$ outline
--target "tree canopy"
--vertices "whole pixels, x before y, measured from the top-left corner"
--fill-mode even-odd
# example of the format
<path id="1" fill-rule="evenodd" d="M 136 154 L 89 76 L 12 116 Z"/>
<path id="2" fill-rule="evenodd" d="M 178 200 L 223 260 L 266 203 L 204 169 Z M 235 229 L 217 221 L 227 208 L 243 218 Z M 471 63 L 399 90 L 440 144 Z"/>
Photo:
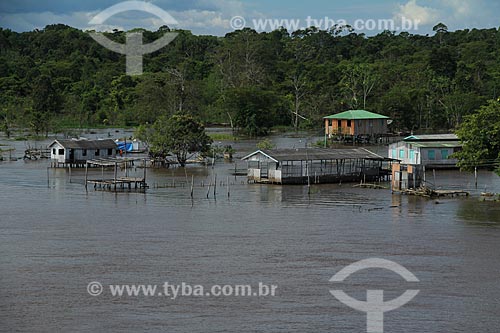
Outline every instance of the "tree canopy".
<path id="1" fill-rule="evenodd" d="M 459 166 L 465 170 L 472 170 L 476 167 L 487 167 L 491 169 L 495 169 L 500 175 L 500 101 L 492 100 L 485 106 L 481 107 L 477 113 L 467 116 L 457 133 L 463 144 L 463 150 L 454 155 L 459 159 Z"/>
<path id="2" fill-rule="evenodd" d="M 165 48 L 144 57 L 144 75 L 131 77 L 125 75 L 125 57 L 104 48 L 82 31 L 57 23 L 31 32 L 17 33 L 7 29 L 0 29 L 0 117 L 5 121 L 3 128 L 29 127 L 35 132 L 45 132 L 66 126 L 83 127 L 100 125 L 115 126 L 136 126 L 184 111 L 207 123 L 229 124 L 250 135 L 266 134 L 271 127 L 281 125 L 299 127 L 322 125 L 321 117 L 354 108 L 362 108 L 391 117 L 394 121 L 392 129 L 397 131 L 454 129 L 462 123 L 463 119 L 491 99 L 498 99 L 500 92 L 500 30 L 494 29 L 448 31 L 445 24 L 436 25 L 433 37 L 387 31 L 368 37 L 347 27 L 335 27 L 327 31 L 311 28 L 290 33 L 284 29 L 260 33 L 249 28 L 229 33 L 224 37 L 196 36 L 187 31 L 179 31 L 179 36 Z M 166 28 L 155 31 L 144 31 L 144 42 L 148 43 L 162 36 Z M 125 32 L 116 30 L 107 37 L 119 42 L 125 41 Z"/>
<path id="3" fill-rule="evenodd" d="M 162 116 L 158 118 L 149 131 L 141 128 L 138 133 L 144 141 L 147 141 L 150 146 L 150 151 L 153 156 L 157 157 L 164 158 L 171 153 L 175 155 L 180 166 L 184 167 L 188 158 L 188 154 L 198 152 L 204 153 L 208 151 L 212 142 L 211 138 L 206 134 L 204 126 L 192 116 L 188 114 L 183 114 L 179 113 L 170 117 Z"/>

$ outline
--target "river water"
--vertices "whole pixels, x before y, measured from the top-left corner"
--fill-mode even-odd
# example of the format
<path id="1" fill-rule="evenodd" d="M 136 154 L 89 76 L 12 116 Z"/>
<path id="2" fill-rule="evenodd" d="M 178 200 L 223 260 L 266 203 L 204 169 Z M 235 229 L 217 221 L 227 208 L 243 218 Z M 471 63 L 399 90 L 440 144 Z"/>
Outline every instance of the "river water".
<path id="1" fill-rule="evenodd" d="M 84 191 L 82 172 L 60 169 L 47 171 L 48 161 L 0 162 L 0 332 L 366 332 L 367 315 L 341 303 L 330 294 L 330 289 L 341 289 L 358 300 L 366 300 L 367 289 L 385 290 L 385 300 L 395 299 L 408 289 L 417 289 L 421 292 L 402 308 L 384 314 L 385 332 L 500 332 L 500 203 L 479 200 L 480 191 L 500 192 L 500 178 L 492 173 L 481 171 L 477 191 L 471 174 L 456 172 L 436 172 L 436 184 L 445 189 L 459 188 L 472 191 L 471 198 L 430 200 L 391 194 L 390 190 L 370 190 L 355 188 L 348 184 L 313 186 L 309 196 L 305 186 L 287 187 L 247 184 L 244 177 L 230 176 L 233 164 L 218 162 L 212 167 L 190 166 L 186 169 L 148 170 L 148 183 L 153 186 L 145 194 Z M 111 295 L 107 285 L 142 284 L 163 285 L 164 282 L 195 285 L 257 285 L 261 283 L 278 286 L 274 297 L 164 297 L 120 297 Z M 339 284 L 329 282 L 330 278 L 347 265 L 366 258 L 381 258 L 395 261 L 410 270 L 421 282 L 409 283 L 396 274 L 382 269 L 371 269 L 358 272 Z M 302 146 L 306 139 L 299 136 L 276 137 L 272 140 L 282 147 Z M 215 173 L 222 182 L 230 181 L 230 198 L 224 185 L 217 188 L 217 198 L 206 186 Z M 105 288 L 97 298 L 88 294 L 87 285 L 98 280 Z M 242 141 L 234 144 L 240 157 L 253 148 L 255 141 Z M 194 200 L 183 184 L 192 174 L 195 180 Z M 17 148 L 16 155 L 22 155 L 24 143 L 4 140 L 0 142 Z M 141 168 L 130 172 L 142 174 Z"/>

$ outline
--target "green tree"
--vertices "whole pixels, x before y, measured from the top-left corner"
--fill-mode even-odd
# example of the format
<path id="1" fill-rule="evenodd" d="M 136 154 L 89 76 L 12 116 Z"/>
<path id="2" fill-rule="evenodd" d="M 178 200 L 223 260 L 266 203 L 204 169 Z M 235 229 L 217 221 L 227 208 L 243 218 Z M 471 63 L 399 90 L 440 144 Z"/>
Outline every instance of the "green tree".
<path id="1" fill-rule="evenodd" d="M 448 27 L 443 23 L 438 23 L 437 25 L 433 27 L 433 31 L 437 33 L 436 34 L 437 37 L 438 35 L 440 44 L 444 43 L 443 42 L 443 37 L 448 31 Z"/>
<path id="2" fill-rule="evenodd" d="M 161 157 L 165 157 L 170 153 L 175 155 L 180 166 L 184 167 L 188 158 L 189 153 L 199 152 L 203 153 L 209 150 L 212 139 L 205 133 L 205 129 L 202 123 L 197 120 L 192 116 L 187 114 L 177 114 L 170 117 L 162 116 L 154 123 L 153 128 L 154 132 L 152 136 L 151 151 L 155 156 Z"/>
<path id="3" fill-rule="evenodd" d="M 266 138 L 266 139 L 263 140 L 257 143 L 256 147 L 261 150 L 270 150 L 275 148 L 276 147 L 272 142 L 272 141 Z"/>
<path id="4" fill-rule="evenodd" d="M 350 107 L 350 109 L 357 109 L 359 106 L 366 110 L 367 104 L 367 100 L 375 86 L 378 80 L 378 76 L 374 72 L 373 66 L 366 64 L 347 64 L 345 69 L 343 71 L 343 77 L 341 82 L 346 102 Z"/>
<path id="5" fill-rule="evenodd" d="M 256 136 L 266 135 L 273 125 L 283 125 L 289 118 L 287 114 L 286 106 L 282 100 L 273 92 L 257 88 L 241 88 L 230 91 L 227 97 L 226 103 L 226 107 L 235 114 L 235 126 L 239 128 L 245 135 Z"/>
<path id="6" fill-rule="evenodd" d="M 434 71 L 437 75 L 442 76 L 449 78 L 454 78 L 457 70 L 457 53 L 453 48 L 446 46 L 438 48 L 433 49 L 430 55 L 429 61 L 429 65 Z"/>
<path id="7" fill-rule="evenodd" d="M 58 94 L 52 85 L 52 81 L 50 77 L 42 74 L 34 84 L 32 96 L 33 104 L 30 120 L 32 130 L 38 135 L 41 131 L 45 131 L 47 135 L 49 128 L 49 122 L 51 118 L 56 115 L 59 110 L 59 104 L 60 102 Z"/>
<path id="8" fill-rule="evenodd" d="M 486 105 L 480 108 L 477 112 L 466 117 L 464 122 L 456 132 L 463 144 L 463 150 L 454 154 L 459 160 L 459 165 L 462 169 L 470 171 L 477 167 L 484 167 L 495 168 L 500 175 L 500 170 L 499 166 L 500 160 L 500 102 L 492 100 Z"/>

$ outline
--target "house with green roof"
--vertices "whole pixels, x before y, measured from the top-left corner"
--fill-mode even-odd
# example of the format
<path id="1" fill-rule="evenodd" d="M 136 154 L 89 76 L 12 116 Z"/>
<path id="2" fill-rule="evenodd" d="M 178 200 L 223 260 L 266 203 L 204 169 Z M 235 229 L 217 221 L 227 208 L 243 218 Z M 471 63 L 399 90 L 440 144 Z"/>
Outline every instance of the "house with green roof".
<path id="1" fill-rule="evenodd" d="M 399 142 L 389 145 L 388 158 L 400 160 L 401 164 L 406 165 L 421 165 L 427 168 L 457 168 L 458 159 L 452 157 L 454 153 L 458 152 L 462 149 L 462 145 L 456 134 L 433 134 L 429 135 L 412 135 Z"/>
<path id="2" fill-rule="evenodd" d="M 374 138 L 388 133 L 388 125 L 390 121 L 389 117 L 364 110 L 350 110 L 348 111 L 324 117 L 325 125 L 325 133 L 328 137 L 341 136 L 350 136 L 354 138 L 366 137 L 367 138 Z"/>

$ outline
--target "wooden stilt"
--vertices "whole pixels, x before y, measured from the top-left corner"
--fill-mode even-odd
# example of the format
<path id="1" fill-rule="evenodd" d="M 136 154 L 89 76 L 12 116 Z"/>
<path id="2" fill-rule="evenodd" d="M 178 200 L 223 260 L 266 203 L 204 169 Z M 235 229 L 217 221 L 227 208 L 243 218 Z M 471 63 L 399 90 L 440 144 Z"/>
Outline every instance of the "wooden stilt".
<path id="1" fill-rule="evenodd" d="M 85 166 L 85 189 L 87 193 L 88 191 L 88 163 L 86 163 Z"/>

